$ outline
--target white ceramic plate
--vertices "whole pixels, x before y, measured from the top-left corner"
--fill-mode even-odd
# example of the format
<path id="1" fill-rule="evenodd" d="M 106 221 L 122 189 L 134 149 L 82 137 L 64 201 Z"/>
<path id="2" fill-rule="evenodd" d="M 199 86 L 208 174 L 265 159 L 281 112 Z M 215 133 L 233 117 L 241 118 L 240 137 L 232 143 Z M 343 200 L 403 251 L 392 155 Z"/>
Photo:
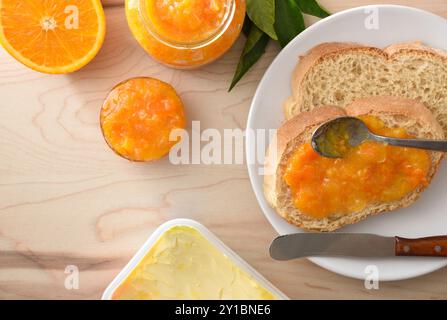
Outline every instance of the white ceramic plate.
<path id="1" fill-rule="evenodd" d="M 319 43 L 334 41 L 351 41 L 381 47 L 400 42 L 420 40 L 427 45 L 447 50 L 447 20 L 431 13 L 408 7 L 388 5 L 378 5 L 357 8 L 337 13 L 311 26 L 294 39 L 277 57 L 268 69 L 258 87 L 252 103 L 248 119 L 247 129 L 267 129 L 278 128 L 283 120 L 282 102 L 291 95 L 290 82 L 292 71 L 296 65 L 298 56 Z M 445 160 L 432 183 L 422 196 L 419 201 L 409 208 L 398 210 L 390 214 L 385 214 L 370 218 L 365 221 L 341 229 L 341 232 L 364 232 L 390 236 L 416 237 L 447 234 L 447 164 Z M 399 258 L 373 259 L 322 257 L 314 257 L 309 259 L 320 266 L 337 273 L 354 278 L 365 279 L 365 268 L 370 265 L 377 265 L 380 281 L 401 280 L 426 274 L 447 265 L 447 258 Z M 255 154 L 251 151 L 256 142 L 248 135 L 246 143 L 248 169 L 253 189 L 264 214 L 279 234 L 284 234 L 304 231 L 288 223 L 276 214 L 266 201 L 263 195 L 262 185 L 263 177 L 259 174 L 260 162 L 255 163 Z M 374 10 L 378 10 L 379 29 L 366 29 L 364 20 L 372 14 Z"/>

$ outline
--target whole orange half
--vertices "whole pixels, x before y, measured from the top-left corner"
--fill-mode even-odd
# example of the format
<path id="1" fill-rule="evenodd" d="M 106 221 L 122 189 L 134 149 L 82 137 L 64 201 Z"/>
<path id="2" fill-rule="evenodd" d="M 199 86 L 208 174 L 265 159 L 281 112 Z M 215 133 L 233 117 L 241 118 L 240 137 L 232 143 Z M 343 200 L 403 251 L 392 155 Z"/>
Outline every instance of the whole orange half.
<path id="1" fill-rule="evenodd" d="M 100 0 L 0 0 L 0 43 L 16 60 L 37 71 L 53 74 L 70 73 L 82 68 L 94 58 L 103 44 L 105 33 L 105 21 L 104 12 Z"/>

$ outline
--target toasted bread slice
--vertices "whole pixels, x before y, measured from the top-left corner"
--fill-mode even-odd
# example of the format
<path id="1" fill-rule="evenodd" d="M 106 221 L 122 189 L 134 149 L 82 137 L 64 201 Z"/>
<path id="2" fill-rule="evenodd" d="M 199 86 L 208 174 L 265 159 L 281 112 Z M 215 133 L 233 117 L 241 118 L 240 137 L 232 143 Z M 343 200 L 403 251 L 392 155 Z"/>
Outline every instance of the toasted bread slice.
<path id="1" fill-rule="evenodd" d="M 301 112 L 311 110 L 315 107 L 325 105 L 333 105 L 343 107 L 357 99 L 373 96 L 394 96 L 415 99 L 424 104 L 434 115 L 447 134 L 447 54 L 443 51 L 424 46 L 418 42 L 391 45 L 383 50 L 378 48 L 352 43 L 324 43 L 317 46 L 301 57 L 292 77 L 292 96 L 286 101 L 284 107 L 287 120 Z"/>
<path id="2" fill-rule="evenodd" d="M 352 116 L 373 115 L 381 119 L 389 127 L 400 127 L 406 129 L 408 133 L 415 137 L 430 139 L 444 139 L 444 131 L 429 110 L 422 104 L 414 100 L 404 98 L 379 96 L 357 100 L 343 108 L 335 106 L 321 106 L 307 112 L 303 112 L 284 123 L 277 131 L 276 144 L 271 144 L 268 151 L 265 167 L 264 186 L 264 193 L 267 200 L 277 213 L 290 223 L 307 230 L 320 231 L 332 231 L 344 226 L 355 223 L 372 215 L 408 206 L 415 202 L 426 186 L 421 186 L 398 201 L 386 203 L 376 203 L 368 205 L 362 212 L 336 214 L 320 219 L 316 219 L 302 213 L 294 206 L 290 190 L 284 181 L 283 176 L 289 159 L 294 150 L 300 145 L 309 142 L 312 132 L 321 124 L 335 118 L 348 115 Z M 427 179 L 430 182 L 443 156 L 441 152 L 430 152 L 431 164 Z"/>

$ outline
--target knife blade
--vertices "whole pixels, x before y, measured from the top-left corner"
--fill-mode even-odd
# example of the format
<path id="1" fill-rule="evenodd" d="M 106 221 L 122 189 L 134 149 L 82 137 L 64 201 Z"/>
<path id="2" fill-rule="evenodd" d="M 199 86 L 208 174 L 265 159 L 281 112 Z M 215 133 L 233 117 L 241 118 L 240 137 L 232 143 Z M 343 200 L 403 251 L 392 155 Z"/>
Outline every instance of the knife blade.
<path id="1" fill-rule="evenodd" d="M 382 257 L 405 256 L 420 256 L 447 257 L 447 236 L 437 236 L 413 239 L 398 237 L 386 237 L 373 234 L 355 233 L 297 233 L 293 234 L 279 236 L 273 240 L 270 246 L 270 254 L 273 259 L 278 260 L 287 260 L 304 257 L 315 256 L 339 256 L 362 257 Z"/>

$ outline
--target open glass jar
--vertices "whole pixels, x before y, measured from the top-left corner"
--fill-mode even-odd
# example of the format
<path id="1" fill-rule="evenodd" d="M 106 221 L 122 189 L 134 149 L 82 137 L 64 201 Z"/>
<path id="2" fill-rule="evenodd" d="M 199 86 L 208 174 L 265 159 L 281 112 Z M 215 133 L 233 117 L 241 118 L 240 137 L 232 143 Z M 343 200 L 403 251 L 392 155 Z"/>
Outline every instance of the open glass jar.
<path id="1" fill-rule="evenodd" d="M 126 15 L 129 26 L 134 36 L 142 47 L 154 58 L 162 63 L 175 68 L 192 68 L 201 66 L 215 60 L 225 53 L 234 43 L 241 31 L 245 15 L 245 0 L 126 0 Z"/>

